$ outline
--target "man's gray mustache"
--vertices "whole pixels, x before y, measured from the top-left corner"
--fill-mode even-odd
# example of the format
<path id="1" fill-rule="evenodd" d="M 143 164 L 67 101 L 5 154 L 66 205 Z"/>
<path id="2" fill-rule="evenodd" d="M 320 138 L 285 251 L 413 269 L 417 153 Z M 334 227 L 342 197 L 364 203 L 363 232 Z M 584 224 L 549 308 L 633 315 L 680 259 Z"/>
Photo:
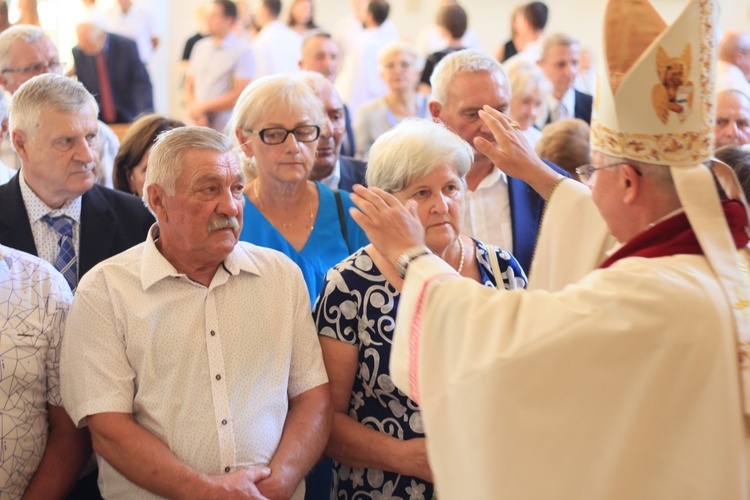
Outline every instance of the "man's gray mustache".
<path id="1" fill-rule="evenodd" d="M 240 225 L 236 217 L 230 217 L 214 216 L 209 222 L 208 233 L 227 228 L 230 228 L 235 231 L 240 230 Z"/>

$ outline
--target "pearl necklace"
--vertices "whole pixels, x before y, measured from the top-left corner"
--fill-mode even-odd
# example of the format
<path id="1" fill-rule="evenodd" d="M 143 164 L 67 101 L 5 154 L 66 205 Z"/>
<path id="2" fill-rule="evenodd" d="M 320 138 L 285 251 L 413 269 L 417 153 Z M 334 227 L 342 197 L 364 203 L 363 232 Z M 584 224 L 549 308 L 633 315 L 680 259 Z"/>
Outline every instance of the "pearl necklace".
<path id="1" fill-rule="evenodd" d="M 459 265 L 457 269 L 458 274 L 460 275 L 464 265 L 464 256 L 465 258 L 464 244 L 459 234 L 458 241 L 461 255 L 460 258 Z"/>
<path id="2" fill-rule="evenodd" d="M 309 193 L 309 189 L 306 187 L 308 194 L 308 207 L 310 220 L 310 224 L 309 229 L 311 233 L 314 228 L 314 215 L 312 210 L 311 199 Z M 258 188 L 259 181 L 256 179 L 253 183 L 253 187 L 255 196 L 258 201 L 258 207 L 262 212 L 264 209 L 261 199 L 259 195 Z M 291 223 L 282 223 L 281 226 L 283 228 L 290 228 L 294 225 Z M 269 219 L 270 222 L 270 216 Z"/>

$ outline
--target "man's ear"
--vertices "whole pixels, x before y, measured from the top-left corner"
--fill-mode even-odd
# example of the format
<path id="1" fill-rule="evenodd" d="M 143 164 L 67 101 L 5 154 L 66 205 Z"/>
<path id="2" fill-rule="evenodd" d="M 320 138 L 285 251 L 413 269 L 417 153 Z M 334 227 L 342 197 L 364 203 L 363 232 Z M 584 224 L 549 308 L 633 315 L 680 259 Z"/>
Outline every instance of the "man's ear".
<path id="1" fill-rule="evenodd" d="M 167 198 L 166 193 L 161 186 L 153 184 L 149 184 L 146 188 L 148 196 L 148 202 L 149 206 L 156 216 L 158 221 L 168 221 Z"/>
<path id="2" fill-rule="evenodd" d="M 430 113 L 435 122 L 440 122 L 441 103 L 434 101 L 430 101 L 428 105 Z"/>
<path id="3" fill-rule="evenodd" d="M 14 148 L 19 157 L 23 163 L 28 161 L 27 141 L 23 132 L 19 130 L 15 129 L 11 133 L 11 141 Z"/>
<path id="4" fill-rule="evenodd" d="M 627 205 L 632 205 L 638 198 L 643 187 L 642 184 L 643 178 L 633 166 L 627 163 L 622 165 L 620 170 L 621 174 L 621 180 L 624 187 L 624 193 L 623 202 Z"/>

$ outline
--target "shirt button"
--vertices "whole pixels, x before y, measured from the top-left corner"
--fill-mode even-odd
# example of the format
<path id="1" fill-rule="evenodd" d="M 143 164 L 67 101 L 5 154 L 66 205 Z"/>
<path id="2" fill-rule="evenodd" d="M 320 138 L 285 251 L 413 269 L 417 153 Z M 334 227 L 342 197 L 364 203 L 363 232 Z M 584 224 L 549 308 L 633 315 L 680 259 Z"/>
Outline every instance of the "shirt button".
<path id="1" fill-rule="evenodd" d="M 219 380 L 221 380 L 221 375 L 219 374 L 217 374 L 215 378 L 216 378 L 217 382 Z"/>
<path id="2" fill-rule="evenodd" d="M 221 421 L 222 425 L 227 425 L 227 423 L 228 423 L 226 419 L 224 419 Z"/>
<path id="3" fill-rule="evenodd" d="M 215 334 L 215 331 L 212 330 L 210 333 L 211 336 L 215 336 L 216 332 Z"/>
<path id="4" fill-rule="evenodd" d="M 228 467 L 225 467 L 224 471 L 226 472 L 224 473 L 229 473 L 231 469 L 231 468 L 227 466 Z"/>

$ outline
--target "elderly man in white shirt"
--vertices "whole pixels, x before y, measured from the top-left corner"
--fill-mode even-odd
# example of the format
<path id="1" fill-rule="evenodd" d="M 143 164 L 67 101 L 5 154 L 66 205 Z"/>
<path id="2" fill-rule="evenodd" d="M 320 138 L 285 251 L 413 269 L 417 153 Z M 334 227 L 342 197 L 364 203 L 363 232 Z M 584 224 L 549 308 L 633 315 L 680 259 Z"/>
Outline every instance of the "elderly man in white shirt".
<path id="1" fill-rule="evenodd" d="M 466 177 L 467 189 L 463 233 L 482 241 L 491 243 L 512 252 L 524 270 L 528 272 L 545 201 L 523 181 L 506 176 L 488 157 L 475 150 L 474 161 Z M 485 104 L 503 113 L 507 113 L 512 95 L 508 78 L 502 66 L 490 54 L 474 49 L 465 49 L 448 55 L 439 62 L 431 76 L 432 100 L 429 104 L 430 113 L 435 120 L 443 123 L 471 145 L 478 136 L 492 141 L 490 130 L 479 118 L 478 112 Z M 567 176 L 559 167 L 552 166 L 558 173 Z"/>
<path id="2" fill-rule="evenodd" d="M 152 148 L 143 197 L 157 219 L 144 243 L 101 264 L 81 282 L 69 316 L 62 357 L 63 395 L 68 411 L 79 426 L 88 425 L 100 467 L 99 485 L 105 498 L 207 497 L 225 498 L 240 494 L 263 498 L 302 498 L 301 480 L 321 455 L 330 430 L 330 396 L 322 357 L 310 314 L 309 300 L 300 270 L 283 254 L 238 241 L 242 220 L 244 175 L 229 138 L 208 128 L 186 127 L 163 134 Z"/>

